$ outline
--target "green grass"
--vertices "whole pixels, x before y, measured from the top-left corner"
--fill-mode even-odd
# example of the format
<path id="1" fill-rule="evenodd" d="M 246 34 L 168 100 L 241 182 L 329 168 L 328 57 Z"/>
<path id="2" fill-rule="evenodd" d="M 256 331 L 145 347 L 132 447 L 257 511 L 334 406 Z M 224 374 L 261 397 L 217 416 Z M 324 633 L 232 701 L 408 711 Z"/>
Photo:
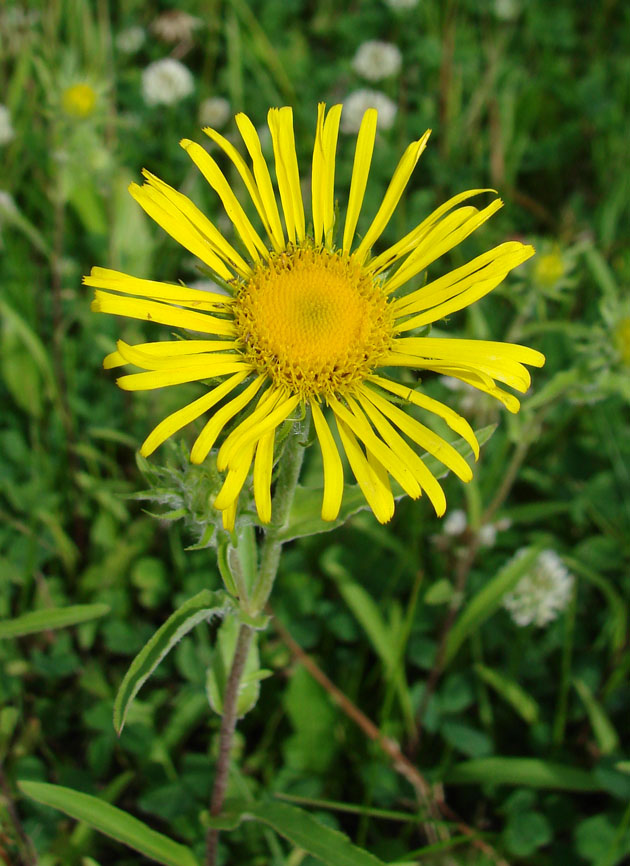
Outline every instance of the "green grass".
<path id="1" fill-rule="evenodd" d="M 140 323 L 94 315 L 80 277 L 96 263 L 163 280 L 201 279 L 192 258 L 147 220 L 125 190 L 144 166 L 191 196 L 214 219 L 222 219 L 216 201 L 177 145 L 182 136 L 202 141 L 197 109 L 206 96 L 223 96 L 261 127 L 269 105 L 293 104 L 300 166 L 308 170 L 318 100 L 333 104 L 364 85 L 383 90 L 399 107 L 394 127 L 378 136 L 364 213 L 374 213 L 404 146 L 430 126 L 434 133 L 382 243 L 392 242 L 446 198 L 466 188 L 494 187 L 506 207 L 438 267 L 447 269 L 508 238 L 532 242 L 540 252 L 488 297 L 439 327 L 461 336 L 528 343 L 548 356 L 518 417 L 480 399 L 462 411 L 476 428 L 498 423 L 469 486 L 445 479 L 449 510 L 464 509 L 471 532 L 449 537 L 424 501 L 401 500 L 392 523 L 382 527 L 364 511 L 330 534 L 300 538 L 287 547 L 272 600 L 275 616 L 346 697 L 341 705 L 301 666 L 272 627 L 258 640 L 262 666 L 275 674 L 262 683 L 259 702 L 239 726 L 230 794 L 244 804 L 278 792 L 386 862 L 487 864 L 493 860 L 467 840 L 452 815 L 440 815 L 451 841 L 425 834 L 426 815 L 406 774 L 349 714 L 352 703 L 387 736 L 399 742 L 428 783 L 444 782 L 447 805 L 505 860 L 537 866 L 616 866 L 630 857 L 630 786 L 628 604 L 630 593 L 630 366 L 628 113 L 630 109 L 630 14 L 624 4 L 529 3 L 485 3 L 421 0 L 415 11 L 394 13 L 384 0 L 340 4 L 322 0 L 190 0 L 185 8 L 203 22 L 188 41 L 167 45 L 148 30 L 163 4 L 66 0 L 24 6 L 11 0 L 0 11 L 0 90 L 16 135 L 0 148 L 0 621 L 67 606 L 106 605 L 110 612 L 68 628 L 0 639 L 0 760 L 6 783 L 0 797 L 0 860 L 31 863 L 14 815 L 46 866 L 142 862 L 132 852 L 20 794 L 16 780 L 51 782 L 104 798 L 201 855 L 219 721 L 203 695 L 215 631 L 197 627 L 160 666 L 131 707 L 120 739 L 111 722 L 115 694 L 133 657 L 174 609 L 196 593 L 222 585 L 213 551 L 187 548 L 199 540 L 181 522 L 159 523 L 130 495 L 146 487 L 134 451 L 159 419 L 198 393 L 193 386 L 129 396 L 118 390 L 100 364 L 118 336 L 135 343 L 152 333 Z M 568 610 L 544 629 L 517 627 L 499 605 L 479 611 L 481 595 L 518 549 L 532 544 L 557 551 L 577 578 Z M 221 836 L 225 863 L 310 866 L 316 861 L 253 821 Z M 146 106 L 141 91 L 142 68 L 172 52 L 195 74 L 195 93 L 172 106 Z M 404 59 L 400 75 L 372 85 L 353 72 L 352 59 L 359 44 L 374 37 L 397 43 Z M 96 111 L 87 118 L 70 117 L 61 110 L 63 88 L 85 79 L 97 93 Z M 355 137 L 341 134 L 336 189 L 348 189 Z M 452 619 L 458 643 L 439 679 L 435 662 L 444 624 Z M 117 49 L 116 36 L 132 25 L 147 29 L 147 40 L 133 55 Z M 501 524 L 493 545 L 476 547 L 475 533 L 486 522 Z M 427 392 L 455 405 L 463 397 L 427 377 Z M 309 452 L 304 479 L 315 483 L 320 472 L 316 447 Z M 176 463 L 179 451 L 166 445 L 151 461 Z M 423 709 L 419 739 L 412 720 Z"/>

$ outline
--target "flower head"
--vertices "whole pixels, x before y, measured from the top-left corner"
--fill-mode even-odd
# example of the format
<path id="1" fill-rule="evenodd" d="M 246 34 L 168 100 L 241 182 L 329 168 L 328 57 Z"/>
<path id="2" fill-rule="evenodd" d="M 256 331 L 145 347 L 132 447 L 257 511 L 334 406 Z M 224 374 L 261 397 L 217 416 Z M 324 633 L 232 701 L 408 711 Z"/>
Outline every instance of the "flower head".
<path id="1" fill-rule="evenodd" d="M 151 106 L 162 104 L 167 105 L 173 104 L 190 95 L 194 89 L 194 81 L 191 73 L 186 66 L 174 58 L 164 58 L 149 64 L 142 72 L 142 89 L 145 102 Z"/>
<path id="2" fill-rule="evenodd" d="M 370 81 L 376 81 L 396 75 L 400 70 L 402 63 L 402 54 L 395 44 L 377 40 L 369 40 L 359 46 L 352 63 L 353 68 L 357 74 Z"/>
<path id="3" fill-rule="evenodd" d="M 134 54 L 141 48 L 145 41 L 146 35 L 144 28 L 135 24 L 123 30 L 118 33 L 115 40 L 116 46 L 118 50 L 125 54 Z"/>
<path id="4" fill-rule="evenodd" d="M 203 20 L 184 11 L 177 9 L 173 9 L 164 12 L 157 16 L 151 25 L 151 30 L 154 35 L 166 42 L 186 42 L 191 41 L 194 31 L 203 26 Z"/>
<path id="5" fill-rule="evenodd" d="M 222 97 L 209 97 L 202 101 L 199 107 L 199 120 L 202 126 L 211 126 L 215 128 L 221 128 L 226 124 L 230 117 L 231 109 L 229 101 Z"/>
<path id="6" fill-rule="evenodd" d="M 96 92 L 92 86 L 85 82 L 80 82 L 69 86 L 62 91 L 61 98 L 61 104 L 64 111 L 69 117 L 83 118 L 87 118 L 94 112 L 97 102 L 97 96 Z"/>
<path id="7" fill-rule="evenodd" d="M 541 627 L 556 619 L 559 613 L 567 607 L 573 588 L 574 578 L 568 571 L 557 554 L 552 550 L 544 550 L 540 554 L 529 572 L 520 579 L 514 590 L 506 595 L 503 601 L 504 607 L 509 611 L 514 622 L 520 626 L 534 625 Z M 520 549 L 513 559 L 517 560 L 526 554 L 527 549 Z"/>
<path id="8" fill-rule="evenodd" d="M 368 109 L 373 109 L 377 110 L 379 129 L 386 131 L 392 127 L 397 113 L 397 106 L 387 95 L 379 91 L 367 89 L 360 89 L 349 94 L 344 103 L 344 111 L 341 122 L 341 131 L 345 133 L 358 133 L 364 116 Z"/>
<path id="9" fill-rule="evenodd" d="M 184 338 L 131 346 L 123 342 L 104 361 L 106 369 L 132 364 L 144 371 L 119 377 L 118 384 L 125 390 L 145 390 L 205 380 L 212 385 L 196 400 L 163 419 L 140 447 L 145 457 L 182 427 L 210 413 L 191 450 L 192 463 L 202 463 L 219 442 L 216 465 L 226 478 L 213 503 L 230 529 L 234 524 L 240 493 L 252 468 L 255 503 L 261 523 L 269 522 L 276 430 L 307 414 L 311 417 L 324 461 L 323 520 L 336 519 L 345 489 L 342 450 L 369 506 L 382 523 L 390 519 L 395 508 L 390 476 L 414 499 L 425 493 L 440 516 L 447 506 L 442 488 L 415 449 L 427 450 L 465 482 L 473 476 L 470 466 L 453 446 L 418 420 L 410 410 L 417 408 L 439 417 L 479 455 L 479 446 L 469 423 L 444 404 L 397 381 L 391 371 L 401 367 L 452 375 L 499 399 L 513 413 L 520 405 L 497 381 L 524 393 L 531 382 L 524 364 L 539 366 L 545 361 L 540 352 L 521 346 L 494 342 L 413 336 L 413 332 L 471 304 L 497 286 L 508 272 L 533 254 L 533 249 L 515 241 L 506 242 L 417 289 L 399 295 L 399 290 L 424 272 L 428 266 L 478 228 L 502 205 L 498 198 L 482 209 L 463 203 L 488 191 L 476 189 L 454 196 L 393 245 L 376 254 L 372 251 L 390 220 L 429 137 L 429 131 L 407 146 L 378 210 L 357 244 L 355 237 L 375 142 L 377 111 L 367 110 L 361 124 L 341 241 L 335 242 L 335 156 L 342 106 L 319 106 L 312 162 L 312 221 L 305 213 L 290 108 L 271 109 L 268 118 L 281 208 L 256 130 L 245 114 L 235 117 L 251 162 L 250 166 L 229 140 L 210 127 L 204 131 L 224 151 L 243 181 L 266 234 L 267 242 L 250 220 L 215 159 L 200 145 L 184 138 L 181 145 L 219 197 L 240 238 L 245 254 L 240 253 L 189 199 L 146 170 L 144 187 L 133 184 L 129 190 L 145 211 L 223 282 L 230 295 L 144 279 L 97 267 L 84 282 L 96 288 L 93 310 L 146 320 L 183 330 Z"/>

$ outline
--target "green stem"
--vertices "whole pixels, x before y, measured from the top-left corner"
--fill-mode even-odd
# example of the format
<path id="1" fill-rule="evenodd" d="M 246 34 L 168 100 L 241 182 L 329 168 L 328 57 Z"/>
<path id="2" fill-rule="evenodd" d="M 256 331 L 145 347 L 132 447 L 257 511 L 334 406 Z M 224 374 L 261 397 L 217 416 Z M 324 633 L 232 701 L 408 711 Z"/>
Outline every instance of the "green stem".
<path id="1" fill-rule="evenodd" d="M 214 816 L 219 814 L 223 808 L 229 773 L 230 754 L 237 720 L 237 704 L 240 682 L 247 659 L 254 631 L 250 626 L 243 624 L 239 631 L 232 664 L 225 691 L 222 718 L 219 737 L 219 754 L 216 766 L 210 809 L 210 814 Z M 206 835 L 206 866 L 215 866 L 218 848 L 219 831 L 211 828 Z"/>
<path id="2" fill-rule="evenodd" d="M 289 519 L 294 496 L 303 462 L 304 450 L 303 444 L 308 432 L 308 420 L 307 426 L 302 435 L 292 432 L 289 437 L 283 457 L 274 495 L 272 521 L 267 531 L 262 549 L 260 566 L 257 583 L 251 598 L 251 612 L 253 616 L 263 610 L 268 600 L 277 574 L 282 546 L 281 533 L 285 529 Z"/>
<path id="3" fill-rule="evenodd" d="M 291 431 L 281 460 L 280 469 L 273 500 L 272 521 L 266 533 L 257 580 L 247 612 L 251 615 L 259 613 L 267 603 L 278 569 L 282 544 L 280 534 L 288 522 L 292 504 L 302 465 L 304 452 L 303 442 L 308 431 L 308 421 L 305 431 L 301 433 Z M 212 816 L 218 815 L 223 808 L 229 773 L 230 754 L 237 720 L 237 702 L 241 678 L 244 670 L 254 632 L 250 626 L 243 624 L 240 629 L 230 672 L 226 686 L 219 738 L 219 755 L 216 767 L 210 810 Z M 215 866 L 217 860 L 219 833 L 217 829 L 211 828 L 206 835 L 206 866 Z"/>

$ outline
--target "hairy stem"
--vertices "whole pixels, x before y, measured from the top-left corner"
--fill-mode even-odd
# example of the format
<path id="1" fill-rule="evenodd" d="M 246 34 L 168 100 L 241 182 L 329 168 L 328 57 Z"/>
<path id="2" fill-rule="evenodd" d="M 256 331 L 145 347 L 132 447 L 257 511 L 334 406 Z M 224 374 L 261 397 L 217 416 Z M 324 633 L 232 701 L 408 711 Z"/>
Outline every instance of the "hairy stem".
<path id="1" fill-rule="evenodd" d="M 267 531 L 262 549 L 259 572 L 250 607 L 249 613 L 258 613 L 263 609 L 270 595 L 278 569 L 283 541 L 280 536 L 288 521 L 303 459 L 304 449 L 302 444 L 308 430 L 300 432 L 291 432 L 283 455 L 273 500 L 272 521 Z M 225 692 L 223 713 L 219 737 L 219 752 L 211 800 L 210 812 L 212 816 L 218 815 L 223 807 L 228 779 L 231 748 L 237 720 L 236 709 L 240 683 L 254 632 L 251 627 L 243 624 L 240 629 Z M 215 866 L 217 859 L 219 830 L 210 828 L 206 837 L 206 866 Z"/>
<path id="2" fill-rule="evenodd" d="M 231 748 L 237 719 L 237 704 L 240 682 L 247 659 L 254 631 L 250 626 L 243 624 L 239 631 L 232 665 L 226 686 L 219 738 L 219 754 L 216 766 L 215 776 L 211 799 L 210 812 L 212 816 L 218 815 L 223 807 L 228 779 Z M 206 866 L 215 866 L 217 854 L 219 831 L 211 828 L 206 835 Z"/>

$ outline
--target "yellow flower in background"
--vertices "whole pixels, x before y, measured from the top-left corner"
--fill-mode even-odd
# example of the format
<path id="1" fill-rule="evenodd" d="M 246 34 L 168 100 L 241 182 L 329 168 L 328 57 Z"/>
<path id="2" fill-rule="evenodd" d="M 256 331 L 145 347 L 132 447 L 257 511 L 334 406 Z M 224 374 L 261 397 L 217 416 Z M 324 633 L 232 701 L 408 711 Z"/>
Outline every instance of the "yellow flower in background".
<path id="1" fill-rule="evenodd" d="M 503 204 L 499 198 L 481 210 L 463 202 L 491 190 L 470 190 L 451 198 L 396 243 L 375 256 L 371 252 L 391 218 L 430 135 L 428 131 L 405 150 L 375 216 L 359 243 L 354 242 L 375 143 L 377 111 L 366 110 L 358 135 L 341 246 L 335 246 L 335 156 L 342 106 L 334 105 L 327 114 L 322 103 L 319 107 L 312 163 L 312 232 L 307 226 L 290 108 L 271 109 L 268 115 L 281 209 L 254 125 L 243 113 L 235 118 L 251 161 L 251 167 L 227 138 L 210 128 L 204 130 L 232 161 L 250 195 L 268 239 L 252 224 L 216 161 L 201 145 L 185 139 L 180 143 L 222 201 L 247 253 L 244 257 L 188 198 L 145 170 L 146 184 L 130 186 L 131 195 L 165 231 L 208 266 L 233 292 L 225 295 L 140 278 L 98 267 L 83 282 L 96 288 L 93 310 L 160 323 L 187 332 L 186 338 L 131 346 L 123 342 L 103 362 L 107 369 L 130 363 L 145 371 L 122 376 L 117 383 L 125 390 L 153 389 L 188 382 L 220 379 L 204 395 L 160 421 L 140 449 L 146 457 L 175 432 L 212 410 L 191 451 L 192 463 L 201 463 L 219 440 L 217 467 L 227 475 L 213 506 L 221 511 L 226 529 L 234 526 L 239 495 L 253 465 L 254 498 L 261 523 L 270 522 L 275 430 L 302 409 L 310 411 L 323 457 L 324 484 L 322 518 L 333 521 L 339 513 L 345 483 L 342 462 L 327 409 L 331 415 L 350 467 L 378 521 L 387 522 L 395 512 L 390 476 L 414 499 L 425 492 L 439 516 L 447 507 L 442 489 L 416 451 L 416 447 L 433 455 L 465 482 L 473 476 L 470 466 L 449 443 L 400 407 L 407 402 L 440 417 L 479 454 L 479 445 L 468 422 L 444 404 L 397 381 L 380 368 L 407 367 L 452 376 L 500 400 L 512 413 L 519 410 L 519 401 L 496 382 L 525 393 L 531 381 L 525 365 L 542 366 L 545 357 L 531 348 L 499 342 L 414 336 L 412 332 L 462 309 L 493 290 L 512 269 L 533 255 L 533 248 L 514 241 L 503 243 L 443 276 L 403 295 L 398 291 L 485 222 Z M 238 423 L 225 435 L 224 430 L 237 415 Z M 190 332 L 209 336 L 203 339 L 189 338 Z"/>
<path id="2" fill-rule="evenodd" d="M 64 112 L 71 117 L 85 118 L 90 116 L 95 110 L 97 99 L 97 94 L 93 87 L 86 83 L 77 83 L 64 89 L 61 96 L 61 102 Z"/>

